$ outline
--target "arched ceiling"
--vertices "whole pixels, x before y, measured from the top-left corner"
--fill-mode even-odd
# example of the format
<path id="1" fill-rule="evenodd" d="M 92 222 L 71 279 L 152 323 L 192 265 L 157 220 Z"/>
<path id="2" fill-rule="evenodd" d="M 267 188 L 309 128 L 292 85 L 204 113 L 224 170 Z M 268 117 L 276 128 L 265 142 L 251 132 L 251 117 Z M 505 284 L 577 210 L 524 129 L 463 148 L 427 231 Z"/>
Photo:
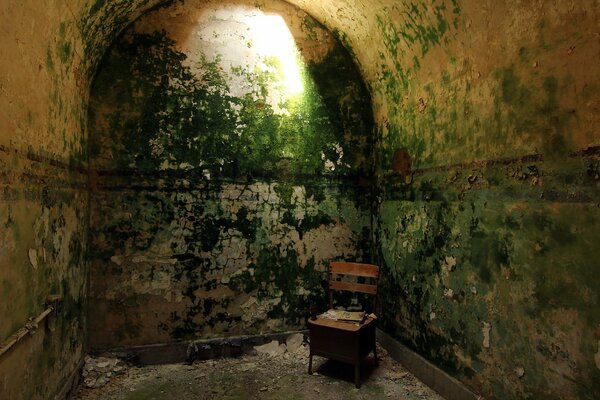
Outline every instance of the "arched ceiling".
<path id="1" fill-rule="evenodd" d="M 382 92 L 375 89 L 382 67 L 393 67 L 394 62 L 388 59 L 385 40 L 378 22 L 378 15 L 385 15 L 389 7 L 404 9 L 406 5 L 396 5 L 394 0 L 352 0 L 348 1 L 334 0 L 315 1 L 307 0 L 287 0 L 287 2 L 305 11 L 335 34 L 353 57 L 373 97 L 373 111 L 375 115 L 380 115 L 379 120 L 385 119 L 382 115 L 386 114 L 386 100 L 381 96 Z M 82 61 L 89 81 L 91 81 L 101 59 L 116 36 L 136 18 L 152 9 L 170 3 L 163 0 L 142 0 L 130 1 L 122 0 L 108 1 L 99 0 L 82 5 L 78 24 L 80 29 L 84 57 Z"/>
<path id="2" fill-rule="evenodd" d="M 593 128 L 600 121 L 592 100 L 580 93 L 583 88 L 600 86 L 600 78 L 591 72 L 597 69 L 599 59 L 590 57 L 598 52 L 597 29 L 598 5 L 592 2 L 570 3 L 558 0 L 530 2 L 511 1 L 403 0 L 287 0 L 310 14 L 337 35 L 354 57 L 371 92 L 375 120 L 390 151 L 402 146 L 429 165 L 469 158 L 512 156 L 550 151 L 554 143 L 563 143 L 570 151 L 600 144 L 598 132 Z M 35 0 L 7 1 L 0 12 L 0 26 L 3 32 L 0 56 L 5 62 L 0 64 L 0 131 L 9 132 L 0 138 L 0 144 L 24 149 L 42 142 L 44 151 L 54 154 L 82 153 L 86 142 L 84 125 L 87 118 L 87 97 L 94 72 L 111 43 L 124 28 L 142 14 L 166 2 L 162 0 L 56 0 L 51 7 L 40 7 Z M 556 134 L 563 137 L 549 140 L 544 130 L 556 130 L 541 113 L 550 83 L 544 84 L 545 79 L 564 88 L 556 113 L 562 124 Z M 528 86 L 526 91 L 535 94 L 530 107 L 521 107 L 515 115 L 509 97 L 502 95 L 502 81 L 513 78 Z M 578 109 L 577 118 L 559 118 L 568 109 Z M 496 122 L 499 115 L 508 118 L 501 123 Z M 457 115 L 468 116 L 457 120 Z"/>
<path id="3" fill-rule="evenodd" d="M 376 53 L 378 45 L 372 41 L 378 36 L 376 27 L 372 23 L 378 10 L 385 6 L 385 2 L 357 0 L 350 1 L 330 0 L 316 2 L 307 0 L 287 0 L 292 4 L 307 12 L 342 38 L 344 45 L 351 47 L 359 63 L 363 65 L 370 65 L 366 61 L 361 63 L 362 59 L 371 59 Z M 108 1 L 99 0 L 85 5 L 81 10 L 79 24 L 83 42 L 87 70 L 92 74 L 99 61 L 114 38 L 129 24 L 145 12 L 169 2 L 164 0 Z M 365 42 L 371 43 L 367 46 L 360 46 Z M 394 4 L 393 0 L 386 3 Z"/>

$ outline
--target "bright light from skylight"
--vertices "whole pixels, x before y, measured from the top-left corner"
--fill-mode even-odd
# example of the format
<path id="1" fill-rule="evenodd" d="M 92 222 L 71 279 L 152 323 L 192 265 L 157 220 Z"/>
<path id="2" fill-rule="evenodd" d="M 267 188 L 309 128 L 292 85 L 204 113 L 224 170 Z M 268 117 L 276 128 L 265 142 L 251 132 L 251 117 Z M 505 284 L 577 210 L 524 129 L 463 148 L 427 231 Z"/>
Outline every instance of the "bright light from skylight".
<path id="1" fill-rule="evenodd" d="M 278 15 L 269 15 L 262 13 L 258 13 L 254 15 L 246 17 L 247 22 L 250 28 L 249 36 L 253 49 L 261 56 L 267 58 L 274 57 L 279 61 L 284 79 L 283 84 L 288 95 L 298 94 L 304 91 L 301 72 L 298 62 L 296 45 L 293 37 L 286 23 L 282 17 Z"/>

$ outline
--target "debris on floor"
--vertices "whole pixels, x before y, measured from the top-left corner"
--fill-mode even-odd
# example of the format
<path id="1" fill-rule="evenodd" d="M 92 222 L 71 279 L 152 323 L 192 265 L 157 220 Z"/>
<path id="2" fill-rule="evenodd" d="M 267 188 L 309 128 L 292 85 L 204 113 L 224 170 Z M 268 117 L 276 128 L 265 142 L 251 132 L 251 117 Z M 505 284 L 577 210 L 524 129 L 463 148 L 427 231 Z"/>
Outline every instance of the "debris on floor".
<path id="1" fill-rule="evenodd" d="M 106 364 L 106 360 L 97 358 L 89 361 L 90 368 L 87 373 L 86 380 L 98 371 L 99 376 L 89 381 L 98 383 L 108 379 L 100 386 L 84 384 L 78 390 L 75 399 L 80 400 L 191 399 L 257 399 L 303 399 L 307 400 L 370 399 L 443 400 L 440 396 L 417 379 L 391 358 L 384 349 L 378 346 L 379 366 L 375 366 L 374 360 L 369 356 L 362 367 L 362 388 L 356 389 L 354 385 L 353 366 L 314 356 L 314 375 L 308 375 L 308 346 L 303 340 L 303 334 L 290 335 L 283 344 L 275 340 L 267 344 L 255 347 L 256 354 L 215 360 L 197 361 L 190 365 L 182 364 L 171 364 L 140 367 L 128 366 L 123 362 Z M 121 372 L 114 369 L 121 366 L 125 368 Z"/>
<path id="2" fill-rule="evenodd" d="M 267 355 L 272 357 L 277 356 L 283 356 L 287 359 L 293 356 L 300 358 L 307 358 L 309 353 L 308 347 L 304 342 L 304 335 L 299 333 L 295 334 L 292 334 L 286 338 L 285 343 L 279 343 L 279 341 L 275 340 L 265 344 L 253 347 L 258 355 Z"/>
<path id="3" fill-rule="evenodd" d="M 108 383 L 112 377 L 124 372 L 127 366 L 125 362 L 118 358 L 112 357 L 96 357 L 86 356 L 84 362 L 84 366 L 82 371 L 83 383 L 87 388 L 98 388 L 102 387 Z"/>

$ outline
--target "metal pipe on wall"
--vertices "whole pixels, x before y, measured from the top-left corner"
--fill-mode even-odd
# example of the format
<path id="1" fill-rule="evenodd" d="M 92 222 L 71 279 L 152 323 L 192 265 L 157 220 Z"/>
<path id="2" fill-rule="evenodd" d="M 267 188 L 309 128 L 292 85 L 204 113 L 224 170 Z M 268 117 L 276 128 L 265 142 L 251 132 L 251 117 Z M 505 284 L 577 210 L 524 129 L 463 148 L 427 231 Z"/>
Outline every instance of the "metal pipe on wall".
<path id="1" fill-rule="evenodd" d="M 52 295 L 47 298 L 45 303 L 46 307 L 44 311 L 38 315 L 35 319 L 31 320 L 25 324 L 25 326 L 21 328 L 2 343 L 0 347 L 0 357 L 6 353 L 15 345 L 27 335 L 35 333 L 40 323 L 53 314 L 54 316 L 58 315 L 62 298 L 58 295 Z"/>

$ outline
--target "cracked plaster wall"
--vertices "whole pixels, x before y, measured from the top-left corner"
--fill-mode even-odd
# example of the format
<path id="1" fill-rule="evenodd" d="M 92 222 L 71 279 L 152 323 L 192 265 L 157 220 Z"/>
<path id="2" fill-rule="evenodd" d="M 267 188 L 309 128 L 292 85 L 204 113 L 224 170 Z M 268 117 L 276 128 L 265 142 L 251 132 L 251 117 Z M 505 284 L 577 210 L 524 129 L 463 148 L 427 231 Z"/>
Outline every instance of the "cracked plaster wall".
<path id="1" fill-rule="evenodd" d="M 0 399 L 37 399 L 50 397 L 64 385 L 86 351 L 87 241 L 88 207 L 86 146 L 87 100 L 90 78 L 95 64 L 103 53 L 102 46 L 90 46 L 87 40 L 93 38 L 95 45 L 107 40 L 115 33 L 108 28 L 120 30 L 122 22 L 145 10 L 132 2 L 110 2 L 115 6 L 128 4 L 108 17 L 92 13 L 92 2 L 80 1 L 5 1 L 0 9 L 0 179 L 0 341 L 6 339 L 43 310 L 46 296 L 57 293 L 63 296 L 63 309 L 55 330 L 51 334 L 41 325 L 34 335 L 28 336 L 0 359 Z M 105 35 L 97 31 L 106 28 Z"/>
<path id="2" fill-rule="evenodd" d="M 334 32 L 354 56 L 372 95 L 380 156 L 377 242 L 386 273 L 385 328 L 474 389 L 493 398 L 598 398 L 598 317 L 593 311 L 597 308 L 598 276 L 595 252 L 598 234 L 598 3 L 596 1 L 293 1 Z M 37 226 L 51 225 L 61 206 L 43 206 L 41 197 L 55 177 L 66 175 L 67 183 L 83 181 L 70 164 L 84 163 L 88 82 L 109 45 L 124 27 L 159 1 L 50 1 L 44 8 L 34 1 L 6 1 L 1 11 L 0 137 L 4 220 L 23 226 L 13 248 L 6 229 L 1 251 L 3 337 L 40 308 L 35 299 L 45 295 L 24 272 L 33 269 L 29 254 L 43 254 L 41 243 L 54 242 L 50 237 L 32 232 L 37 217 Z M 30 398 L 55 391 L 80 357 L 78 351 L 42 346 L 41 334 L 0 363 L 0 393 L 11 398 Z M 38 260 L 38 269 L 55 271 L 56 282 L 74 257 L 66 248 L 50 268 Z M 72 193 L 62 206 L 68 213 L 88 209 L 85 201 L 79 202 Z M 63 228 L 64 237 L 85 231 L 84 222 L 72 222 Z M 21 354 L 32 361 L 47 355 L 51 361 L 35 369 L 22 362 Z M 84 288 L 81 272 L 66 278 L 72 288 Z M 80 312 L 67 320 L 83 326 L 84 318 Z M 25 197 L 37 191 L 40 195 L 32 200 Z M 33 303 L 37 309 L 16 304 Z"/>
<path id="3" fill-rule="evenodd" d="M 145 14 L 120 36 L 99 68 L 90 101 L 90 166 L 95 177 L 91 203 L 91 242 L 90 341 L 93 348 L 165 342 L 170 340 L 254 334 L 303 328 L 309 304 L 317 301 L 323 308 L 326 297 L 323 286 L 328 261 L 338 259 L 363 260 L 369 253 L 370 187 L 366 178 L 369 172 L 372 125 L 369 95 L 352 60 L 338 41 L 307 14 L 284 2 L 223 1 L 216 2 L 186 1 Z"/>
<path id="4" fill-rule="evenodd" d="M 85 165 L 81 125 L 85 118 L 85 100 L 80 98 L 80 89 L 72 70 L 79 62 L 71 31 L 64 22 L 64 14 L 68 15 L 66 4 L 56 4 L 56 8 L 49 9 L 32 2 L 4 2 L 0 10 L 2 37 L 0 49 L 0 198 L 0 340 L 4 340 L 41 312 L 47 295 L 60 293 L 64 300 L 63 316 L 53 333 L 48 333 L 41 325 L 35 335 L 28 337 L 0 359 L 0 398 L 13 399 L 25 398 L 29 399 L 44 398 L 58 389 L 74 369 L 85 350 L 85 314 L 87 201 Z"/>
<path id="5" fill-rule="evenodd" d="M 540 2 L 398 2 L 371 20 L 383 37 L 377 82 L 371 84 L 376 109 L 379 95 L 384 103 L 375 116 L 380 129 L 376 236 L 384 271 L 382 292 L 385 329 L 487 398 L 598 398 L 599 371 L 594 362 L 599 332 L 598 296 L 599 176 L 598 89 L 599 7 L 597 2 L 544 1 Z"/>

